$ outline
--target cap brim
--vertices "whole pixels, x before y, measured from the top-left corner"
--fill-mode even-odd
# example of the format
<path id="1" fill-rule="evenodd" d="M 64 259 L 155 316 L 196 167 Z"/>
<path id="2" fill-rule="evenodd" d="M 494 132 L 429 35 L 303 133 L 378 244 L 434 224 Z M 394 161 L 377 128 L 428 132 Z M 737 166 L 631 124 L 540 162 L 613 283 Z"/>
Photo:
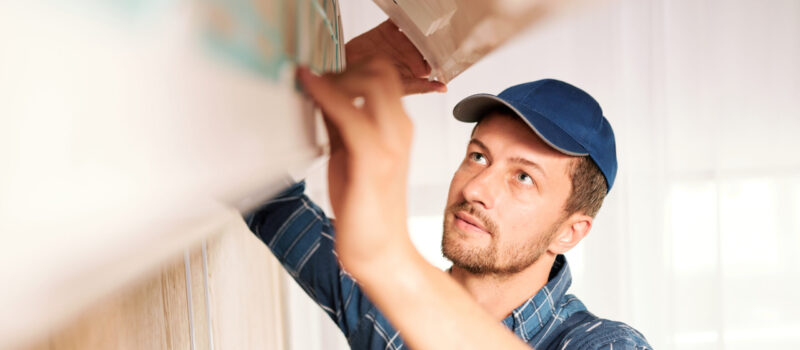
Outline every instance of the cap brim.
<path id="1" fill-rule="evenodd" d="M 512 110 L 524 122 L 548 145 L 562 153 L 573 156 L 585 156 L 589 155 L 587 150 L 559 127 L 552 122 L 535 111 L 527 110 L 523 113 L 517 108 L 498 97 L 490 94 L 481 93 L 469 96 L 465 98 L 454 107 L 453 114 L 457 120 L 465 122 L 476 122 L 482 118 L 488 110 L 494 107 L 503 106 Z"/>

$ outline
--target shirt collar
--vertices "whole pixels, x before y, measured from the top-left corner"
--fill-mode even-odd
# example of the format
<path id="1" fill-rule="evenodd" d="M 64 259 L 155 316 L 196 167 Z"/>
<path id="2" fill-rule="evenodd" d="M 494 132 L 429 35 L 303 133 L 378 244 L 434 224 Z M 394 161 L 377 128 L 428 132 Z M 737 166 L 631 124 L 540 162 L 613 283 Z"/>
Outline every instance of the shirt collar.
<path id="1" fill-rule="evenodd" d="M 565 257 L 562 255 L 558 255 L 555 260 L 550 272 L 547 284 L 534 295 L 512 311 L 510 315 L 503 320 L 503 324 L 514 332 L 526 342 L 528 342 L 547 324 L 555 317 L 561 304 L 560 301 L 565 295 L 567 290 L 571 284 L 571 273 Z"/>

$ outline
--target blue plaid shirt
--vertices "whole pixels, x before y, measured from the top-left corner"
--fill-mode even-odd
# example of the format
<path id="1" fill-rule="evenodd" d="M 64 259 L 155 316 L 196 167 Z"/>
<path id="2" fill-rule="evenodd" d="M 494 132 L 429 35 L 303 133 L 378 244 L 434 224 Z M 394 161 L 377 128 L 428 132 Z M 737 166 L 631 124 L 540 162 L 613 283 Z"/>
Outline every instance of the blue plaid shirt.
<path id="1" fill-rule="evenodd" d="M 292 186 L 248 215 L 246 221 L 251 230 L 264 242 L 305 292 L 326 312 L 342 331 L 353 349 L 401 349 L 404 345 L 401 337 L 384 316 L 370 301 L 351 277 L 340 267 L 334 249 L 334 230 L 331 222 L 318 207 L 304 194 L 305 184 L 301 182 Z M 565 294 L 571 283 L 571 274 L 564 255 L 558 255 L 546 285 L 532 297 L 516 308 L 501 322 L 525 342 L 535 348 L 546 345 L 541 342 L 558 328 L 569 316 L 586 308 L 574 295 Z M 550 347 L 557 343 L 557 349 L 652 349 L 641 333 L 623 323 L 592 317 L 592 319 L 565 331 Z"/>

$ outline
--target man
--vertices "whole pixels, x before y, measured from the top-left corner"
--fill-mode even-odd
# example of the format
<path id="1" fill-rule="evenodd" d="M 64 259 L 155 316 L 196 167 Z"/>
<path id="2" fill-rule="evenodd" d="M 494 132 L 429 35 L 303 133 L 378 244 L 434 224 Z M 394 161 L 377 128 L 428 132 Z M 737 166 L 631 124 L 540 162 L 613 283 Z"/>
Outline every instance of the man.
<path id="1" fill-rule="evenodd" d="M 426 69 L 398 71 L 397 66 L 419 66 L 419 56 L 411 64 L 374 58 L 352 66 L 344 73 L 317 77 L 305 69 L 298 70 L 298 79 L 323 110 L 330 135 L 329 193 L 336 220 L 335 226 L 304 194 L 302 181 L 248 215 L 247 222 L 255 234 L 265 242 L 299 284 L 337 323 L 353 349 L 398 349 L 406 346 L 416 349 L 516 348 L 561 349 L 650 349 L 642 334 L 622 323 L 596 318 L 575 296 L 565 295 L 571 279 L 567 263 L 563 255 L 587 235 L 604 197 L 613 184 L 617 166 L 613 133 L 598 104 L 588 94 L 562 81 L 544 80 L 513 86 L 496 96 L 478 93 L 458 103 L 453 113 L 458 120 L 476 123 L 464 159 L 452 178 L 445 214 L 442 253 L 454 263 L 446 273 L 425 262 L 409 240 L 406 224 L 406 183 L 412 126 L 399 101 L 404 93 L 444 89 L 432 83 L 420 89 Z M 364 98 L 361 107 L 353 104 L 356 97 Z"/>

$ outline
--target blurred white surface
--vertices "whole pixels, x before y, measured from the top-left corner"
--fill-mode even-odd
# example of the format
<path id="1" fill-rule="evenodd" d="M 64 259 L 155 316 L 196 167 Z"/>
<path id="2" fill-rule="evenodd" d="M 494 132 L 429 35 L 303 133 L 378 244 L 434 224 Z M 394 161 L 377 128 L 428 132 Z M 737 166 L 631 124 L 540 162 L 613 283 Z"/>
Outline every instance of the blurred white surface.
<path id="1" fill-rule="evenodd" d="M 281 189 L 289 172 L 306 166 L 322 153 L 310 104 L 295 90 L 291 65 L 277 66 L 276 75 L 261 75 L 214 54 L 203 40 L 204 30 L 196 1 L 126 3 L 122 2 L 65 4 L 60 2 L 33 1 L 0 3 L 0 182 L 0 280 L 4 285 L 0 301 L 0 347 L 12 346 L 61 324 L 101 296 L 159 266 L 166 259 L 241 216 L 236 209 L 247 209 Z"/>

